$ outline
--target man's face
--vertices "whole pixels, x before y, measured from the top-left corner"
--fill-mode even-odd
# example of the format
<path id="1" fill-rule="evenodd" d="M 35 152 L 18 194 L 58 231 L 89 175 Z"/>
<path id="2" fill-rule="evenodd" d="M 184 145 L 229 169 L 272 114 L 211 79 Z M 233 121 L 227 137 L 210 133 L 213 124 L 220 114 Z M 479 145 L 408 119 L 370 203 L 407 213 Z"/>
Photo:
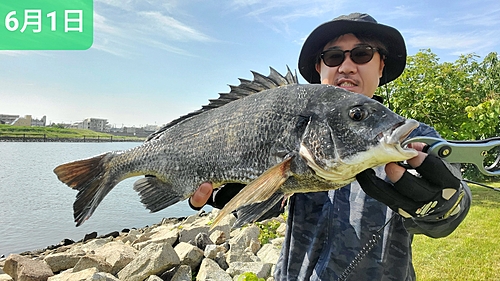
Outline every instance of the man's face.
<path id="1" fill-rule="evenodd" d="M 374 94 L 378 86 L 380 77 L 382 76 L 384 66 L 384 62 L 378 52 L 375 52 L 373 57 L 368 63 L 362 64 L 356 64 L 349 58 L 350 54 L 348 51 L 345 55 L 345 59 L 340 66 L 330 67 L 324 64 L 322 60 L 316 64 L 316 71 L 319 72 L 321 84 L 328 84 L 337 86 L 348 90 L 354 92 L 362 94 L 371 98 Z M 346 34 L 341 36 L 336 40 L 330 42 L 324 46 L 323 51 L 334 47 L 343 50 L 350 50 L 363 43 L 359 39 L 352 34 Z"/>

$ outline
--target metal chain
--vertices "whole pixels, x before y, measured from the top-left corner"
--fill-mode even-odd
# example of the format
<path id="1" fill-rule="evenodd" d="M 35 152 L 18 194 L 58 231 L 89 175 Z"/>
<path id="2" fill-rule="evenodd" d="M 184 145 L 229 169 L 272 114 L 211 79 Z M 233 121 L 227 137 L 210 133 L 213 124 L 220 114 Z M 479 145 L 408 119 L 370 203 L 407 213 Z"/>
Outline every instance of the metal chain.
<path id="1" fill-rule="evenodd" d="M 396 213 L 394 213 L 392 217 L 380 228 L 374 233 L 373 233 L 371 238 L 346 268 L 336 281 L 343 281 L 347 280 L 347 279 L 350 274 L 376 245 L 377 245 L 379 240 L 381 239 L 382 235 L 380 234 L 389 223 L 396 217 Z"/>

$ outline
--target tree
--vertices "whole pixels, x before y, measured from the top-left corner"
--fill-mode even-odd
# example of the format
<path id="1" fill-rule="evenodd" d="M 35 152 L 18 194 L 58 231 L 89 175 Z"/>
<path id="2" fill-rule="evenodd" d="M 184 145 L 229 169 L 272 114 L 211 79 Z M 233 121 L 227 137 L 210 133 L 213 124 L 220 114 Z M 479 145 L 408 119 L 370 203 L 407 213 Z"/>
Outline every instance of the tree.
<path id="1" fill-rule="evenodd" d="M 423 50 L 412 56 L 408 56 L 406 69 L 400 77 L 386 86 L 378 89 L 378 95 L 385 96 L 385 92 L 389 93 L 389 103 L 392 110 L 405 117 L 412 118 L 432 126 L 446 139 L 455 140 L 469 140 L 482 139 L 495 136 L 500 133 L 499 126 L 500 105 L 497 101 L 500 93 L 500 64 L 497 53 L 489 53 L 481 63 L 476 60 L 480 57 L 473 54 L 459 56 L 458 60 L 452 63 L 448 62 L 440 63 L 436 55 L 429 50 Z"/>
<path id="2" fill-rule="evenodd" d="M 428 49 L 407 58 L 407 65 L 405 70 L 399 78 L 378 90 L 377 94 L 384 97 L 387 92 L 390 97 L 388 103 L 393 111 L 407 118 L 412 118 L 432 126 L 440 133 L 443 138 L 450 140 L 477 140 L 500 136 L 500 64 L 498 54 L 494 52 L 490 53 L 481 62 L 477 61 L 480 57 L 474 54 L 462 55 L 453 63 L 448 62 L 440 63 L 438 57 Z M 471 179 L 478 179 L 479 175 L 477 171 L 472 172 L 467 165 L 466 176 Z M 489 164 L 495 159 L 489 159 Z"/>

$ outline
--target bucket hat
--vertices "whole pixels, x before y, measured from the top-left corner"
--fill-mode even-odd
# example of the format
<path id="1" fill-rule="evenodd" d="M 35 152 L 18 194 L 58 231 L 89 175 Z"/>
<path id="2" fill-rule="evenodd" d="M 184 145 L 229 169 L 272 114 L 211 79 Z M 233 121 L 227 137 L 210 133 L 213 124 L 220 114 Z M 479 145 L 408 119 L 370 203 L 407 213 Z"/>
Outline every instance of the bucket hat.
<path id="1" fill-rule="evenodd" d="M 310 83 L 320 83 L 320 77 L 315 68 L 318 54 L 327 43 L 341 35 L 350 33 L 359 34 L 369 34 L 380 41 L 386 47 L 387 51 L 385 62 L 385 68 L 379 83 L 380 86 L 397 78 L 404 70 L 406 63 L 406 48 L 404 40 L 402 36 L 398 30 L 392 27 L 378 23 L 374 18 L 367 14 L 355 13 L 338 17 L 328 22 L 322 24 L 312 31 L 305 41 L 300 52 L 298 65 L 301 75 Z"/>

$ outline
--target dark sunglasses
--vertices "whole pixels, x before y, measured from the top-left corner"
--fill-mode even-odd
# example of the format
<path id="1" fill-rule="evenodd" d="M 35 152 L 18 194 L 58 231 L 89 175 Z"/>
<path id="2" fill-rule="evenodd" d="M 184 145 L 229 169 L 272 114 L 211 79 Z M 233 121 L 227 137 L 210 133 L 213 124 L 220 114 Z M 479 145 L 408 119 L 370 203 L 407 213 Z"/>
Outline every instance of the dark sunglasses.
<path id="1" fill-rule="evenodd" d="M 378 48 L 372 47 L 368 45 L 364 45 L 362 46 L 358 46 L 350 50 L 343 50 L 335 48 L 325 50 L 320 54 L 320 58 L 323 60 L 324 64 L 330 67 L 335 67 L 340 65 L 344 62 L 346 53 L 349 52 L 350 58 L 354 63 L 359 64 L 363 64 L 368 63 L 372 59 L 375 52 L 380 50 Z"/>

